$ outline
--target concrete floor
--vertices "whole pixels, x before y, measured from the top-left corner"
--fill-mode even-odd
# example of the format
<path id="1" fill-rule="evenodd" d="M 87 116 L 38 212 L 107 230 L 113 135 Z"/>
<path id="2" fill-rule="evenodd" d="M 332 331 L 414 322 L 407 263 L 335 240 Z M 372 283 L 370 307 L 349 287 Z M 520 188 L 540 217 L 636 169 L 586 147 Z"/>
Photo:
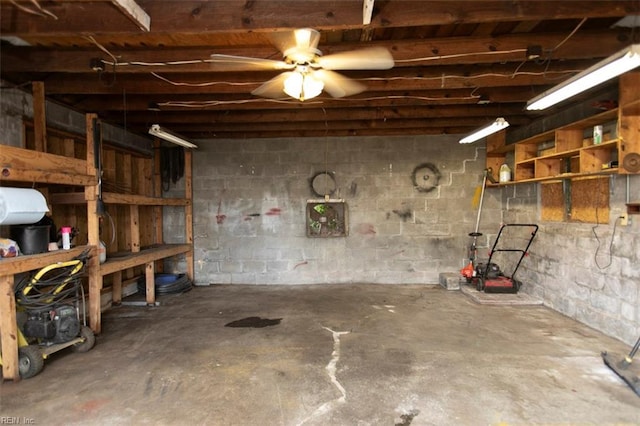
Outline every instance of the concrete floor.
<path id="1" fill-rule="evenodd" d="M 0 414 L 47 425 L 103 424 L 116 425 L 432 425 L 640 424 L 640 398 L 602 363 L 600 351 L 627 353 L 630 347 L 541 306 L 483 306 L 458 291 L 447 291 L 437 286 L 319 285 L 315 286 L 203 286 L 181 296 L 162 296 L 160 308 L 122 306 L 107 311 L 103 318 L 104 328 L 95 348 L 87 353 L 59 353 L 46 361 L 44 370 L 36 377 L 16 383 L 4 382 L 0 388 Z M 282 321 L 261 328 L 224 326 L 249 316 Z"/>

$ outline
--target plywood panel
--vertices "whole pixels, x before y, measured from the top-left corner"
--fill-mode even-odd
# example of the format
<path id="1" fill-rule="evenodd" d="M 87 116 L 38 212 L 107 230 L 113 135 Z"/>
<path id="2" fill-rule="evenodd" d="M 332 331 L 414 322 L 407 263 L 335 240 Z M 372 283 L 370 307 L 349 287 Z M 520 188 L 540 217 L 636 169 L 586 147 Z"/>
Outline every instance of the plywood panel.
<path id="1" fill-rule="evenodd" d="M 562 182 L 555 182 L 551 183 L 541 183 L 541 221 L 563 222 L 565 215 L 565 206 Z"/>
<path id="2" fill-rule="evenodd" d="M 571 221 L 579 222 L 598 223 L 609 223 L 609 177 L 599 177 L 590 179 L 572 180 L 571 199 Z"/>

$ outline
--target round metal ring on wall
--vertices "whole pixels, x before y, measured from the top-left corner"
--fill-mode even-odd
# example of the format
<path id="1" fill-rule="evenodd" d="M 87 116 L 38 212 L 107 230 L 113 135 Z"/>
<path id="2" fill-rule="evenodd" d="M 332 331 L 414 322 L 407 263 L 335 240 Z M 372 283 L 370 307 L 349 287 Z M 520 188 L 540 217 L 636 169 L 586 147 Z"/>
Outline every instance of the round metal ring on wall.
<path id="1" fill-rule="evenodd" d="M 312 192 L 318 197 L 324 197 L 328 195 L 330 196 L 334 194 L 337 187 L 335 179 L 332 173 L 328 172 L 319 172 L 314 175 L 310 180 L 311 188 Z"/>
<path id="2" fill-rule="evenodd" d="M 438 186 L 441 175 L 437 167 L 431 163 L 423 163 L 414 169 L 411 177 L 414 187 L 420 192 L 429 192 L 433 190 Z"/>

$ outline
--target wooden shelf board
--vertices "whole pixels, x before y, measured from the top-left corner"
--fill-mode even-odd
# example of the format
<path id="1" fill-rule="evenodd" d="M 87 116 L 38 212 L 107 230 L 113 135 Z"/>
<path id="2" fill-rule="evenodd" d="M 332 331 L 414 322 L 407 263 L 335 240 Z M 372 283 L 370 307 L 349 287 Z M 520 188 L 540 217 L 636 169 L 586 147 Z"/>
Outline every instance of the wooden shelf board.
<path id="1" fill-rule="evenodd" d="M 525 183 L 546 182 L 557 181 L 561 181 L 565 179 L 578 179 L 582 178 L 586 179 L 588 178 L 611 174 L 615 174 L 618 172 L 618 168 L 611 168 L 607 169 L 600 171 L 588 173 L 567 173 L 559 175 L 550 176 L 546 177 L 525 179 L 520 180 L 501 183 L 493 184 L 487 183 L 487 186 L 492 187 L 497 187 L 518 184 Z"/>
<path id="2" fill-rule="evenodd" d="M 556 130 L 582 129 L 597 125 L 601 125 L 606 123 L 608 121 L 613 121 L 617 119 L 618 115 L 618 108 L 607 110 L 583 119 L 567 125 L 561 127 Z"/>
<path id="3" fill-rule="evenodd" d="M 640 99 L 637 100 L 632 102 L 630 102 L 622 106 L 621 108 L 624 115 L 640 115 Z"/>
<path id="4" fill-rule="evenodd" d="M 582 148 L 580 149 L 587 150 L 611 147 L 615 144 L 617 148 L 618 139 L 615 139 L 611 140 L 605 141 L 599 144 L 593 144 Z"/>
<path id="5" fill-rule="evenodd" d="M 180 198 L 169 198 L 151 197 L 139 195 L 111 193 L 103 193 L 103 199 L 104 203 L 109 204 L 145 205 L 148 206 L 186 206 L 191 204 L 191 200 Z M 50 200 L 51 204 L 81 204 L 86 203 L 85 192 L 76 192 L 74 193 L 54 193 L 50 194 Z"/>
<path id="6" fill-rule="evenodd" d="M 4 258 L 0 260 L 0 267 L 2 271 L 1 275 L 12 275 L 37 269 L 59 262 L 66 261 L 80 255 L 84 250 L 91 249 L 92 251 L 96 248 L 92 246 L 79 246 L 66 250 L 60 250 L 37 254 L 29 255 L 24 255 L 12 258 Z"/>
<path id="7" fill-rule="evenodd" d="M 521 180 L 513 183 L 535 182 L 550 181 L 556 180 L 557 181 L 565 179 L 570 179 L 585 178 L 597 176 L 617 173 L 618 169 L 616 168 L 610 168 L 608 169 L 604 169 L 600 171 L 588 173 L 566 173 L 559 175 Z"/>
<path id="8" fill-rule="evenodd" d="M 107 253 L 107 261 L 100 265 L 100 274 L 104 276 L 126 269 L 138 266 L 164 258 L 170 257 L 181 254 L 190 252 L 193 247 L 189 244 L 167 244 L 141 250 L 140 252 L 132 253 L 120 257 L 110 257 Z"/>

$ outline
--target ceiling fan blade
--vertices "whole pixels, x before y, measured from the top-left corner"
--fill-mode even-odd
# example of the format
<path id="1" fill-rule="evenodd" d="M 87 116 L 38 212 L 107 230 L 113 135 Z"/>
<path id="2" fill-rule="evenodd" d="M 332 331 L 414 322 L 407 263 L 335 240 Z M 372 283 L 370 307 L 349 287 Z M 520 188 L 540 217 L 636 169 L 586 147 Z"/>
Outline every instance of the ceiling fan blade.
<path id="1" fill-rule="evenodd" d="M 294 48 L 303 51 L 317 51 L 317 47 L 320 39 L 320 33 L 314 29 L 306 28 L 303 28 L 290 31 L 277 32 L 270 34 L 269 38 L 273 45 L 277 47 L 280 52 L 284 53 Z"/>
<path id="2" fill-rule="evenodd" d="M 284 72 L 262 84 L 262 85 L 255 89 L 251 93 L 252 95 L 275 99 L 287 98 L 287 95 L 283 91 L 285 80 L 294 72 Z"/>
<path id="3" fill-rule="evenodd" d="M 242 70 L 275 70 L 292 69 L 293 66 L 282 61 L 267 59 L 248 57 L 219 54 L 212 54 L 208 62 L 225 69 Z"/>
<path id="4" fill-rule="evenodd" d="M 363 49 L 338 53 L 320 57 L 317 59 L 316 64 L 323 69 L 334 70 L 380 70 L 389 69 L 394 66 L 394 61 L 392 56 L 386 48 L 380 47 L 373 47 Z"/>
<path id="5" fill-rule="evenodd" d="M 335 98 L 337 98 L 354 95 L 362 92 L 366 90 L 366 86 L 363 84 L 332 71 L 326 70 L 318 70 L 313 72 L 313 76 L 324 83 L 324 90 L 330 95 Z"/>

